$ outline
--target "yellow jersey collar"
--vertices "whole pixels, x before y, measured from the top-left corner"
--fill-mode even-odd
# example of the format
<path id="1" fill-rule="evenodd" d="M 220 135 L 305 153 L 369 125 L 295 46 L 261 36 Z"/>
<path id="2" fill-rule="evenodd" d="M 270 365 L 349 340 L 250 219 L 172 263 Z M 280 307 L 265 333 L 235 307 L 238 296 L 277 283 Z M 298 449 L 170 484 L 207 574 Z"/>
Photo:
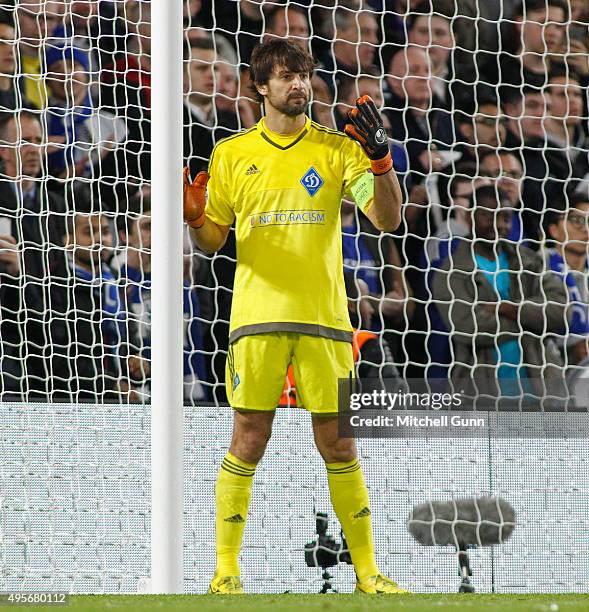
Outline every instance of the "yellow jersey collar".
<path id="1" fill-rule="evenodd" d="M 311 122 L 310 118 L 307 116 L 305 121 L 305 125 L 297 133 L 285 135 L 278 134 L 268 129 L 265 123 L 265 118 L 260 119 L 257 125 L 259 133 L 264 140 L 273 146 L 281 150 L 285 150 L 290 148 L 297 144 L 306 135 L 309 130 Z"/>

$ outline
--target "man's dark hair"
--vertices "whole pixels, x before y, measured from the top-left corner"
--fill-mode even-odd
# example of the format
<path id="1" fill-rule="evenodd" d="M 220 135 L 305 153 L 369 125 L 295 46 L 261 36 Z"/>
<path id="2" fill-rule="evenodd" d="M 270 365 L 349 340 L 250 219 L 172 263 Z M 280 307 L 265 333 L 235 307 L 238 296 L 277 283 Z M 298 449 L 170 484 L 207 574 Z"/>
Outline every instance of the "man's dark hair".
<path id="1" fill-rule="evenodd" d="M 65 242 L 65 238 L 74 235 L 76 218 L 80 215 L 86 216 L 102 214 L 106 211 L 101 210 L 101 205 L 99 200 L 94 195 L 91 187 L 86 183 L 77 183 L 73 189 L 72 198 L 73 204 L 73 208 L 67 211 L 59 224 L 61 232 Z"/>
<path id="2" fill-rule="evenodd" d="M 23 118 L 27 118 L 32 119 L 41 124 L 41 121 L 39 112 L 28 108 L 21 108 L 20 110 L 12 112 L 6 111 L 0 112 L 0 144 L 6 143 L 6 135 L 8 124 L 13 120 L 18 123 Z M 13 142 L 8 144 L 14 144 Z"/>
<path id="3" fill-rule="evenodd" d="M 346 99 L 349 94 L 353 90 L 360 79 L 367 78 L 374 80 L 380 79 L 381 74 L 376 67 L 371 66 L 370 68 L 364 69 L 362 73 L 357 76 L 342 75 L 337 88 L 338 101 L 342 101 Z"/>
<path id="4" fill-rule="evenodd" d="M 273 38 L 266 42 L 257 45 L 253 51 L 249 70 L 253 91 L 258 102 L 262 102 L 264 98 L 256 89 L 256 85 L 266 85 L 275 68 L 283 67 L 294 73 L 312 73 L 315 66 L 315 61 L 313 57 L 296 44 L 288 40 Z"/>
<path id="5" fill-rule="evenodd" d="M 580 193 L 570 193 L 559 198 L 544 212 L 543 222 L 546 235 L 550 237 L 549 228 L 550 226 L 556 224 L 561 220 L 562 216 L 566 214 L 571 210 L 577 208 L 582 204 L 589 203 L 589 199 L 588 195 Z"/>
<path id="6" fill-rule="evenodd" d="M 196 49 L 210 51 L 215 51 L 215 45 L 213 40 L 208 38 L 198 38 L 192 41 L 184 40 L 183 49 L 183 57 L 184 61 L 188 61 L 191 59 L 192 49 Z"/>
<path id="7" fill-rule="evenodd" d="M 455 120 L 461 123 L 472 123 L 473 117 L 478 111 L 480 106 L 490 104 L 499 106 L 498 98 L 494 88 L 492 86 L 482 83 L 478 83 L 474 88 L 464 92 L 465 93 L 457 97 L 456 106 L 456 113 Z"/>
<path id="8" fill-rule="evenodd" d="M 449 21 L 455 16 L 456 12 L 455 5 L 453 0 L 424 0 L 414 9 L 412 9 L 409 24 L 409 30 L 413 27 L 417 18 L 425 16 L 435 16 L 447 18 Z"/>
<path id="9" fill-rule="evenodd" d="M 120 232 L 128 233 L 130 224 L 129 221 L 133 220 L 142 215 L 146 215 L 151 213 L 151 197 L 140 192 L 138 192 L 129 199 L 126 212 L 122 214 L 118 214 L 116 220 L 117 231 Z"/>
<path id="10" fill-rule="evenodd" d="M 13 12 L 7 10 L 3 8 L 4 9 L 0 9 L 0 24 L 8 25 L 14 29 L 15 28 L 15 24 Z"/>
<path id="11" fill-rule="evenodd" d="M 309 21 L 307 11 L 302 7 L 298 5 L 292 5 L 288 6 L 284 5 L 274 5 L 265 12 L 266 31 L 270 25 L 273 30 L 276 17 L 282 12 L 287 11 L 286 15 L 288 15 L 288 11 L 296 12 L 304 17 L 308 24 Z"/>
<path id="12" fill-rule="evenodd" d="M 501 101 L 502 109 L 505 109 L 505 105 L 510 104 L 523 104 L 526 95 L 537 94 L 542 94 L 545 89 L 544 82 L 544 76 L 541 76 L 542 84 L 538 85 L 530 83 L 525 83 L 522 87 L 510 86 L 504 86 L 501 96 Z"/>
<path id="13" fill-rule="evenodd" d="M 482 202 L 491 200 L 497 202 L 501 205 L 504 203 L 508 204 L 508 198 L 506 193 L 501 189 L 493 185 L 485 185 L 479 187 L 472 192 L 469 202 L 469 208 L 475 208 L 476 205 L 482 203 Z"/>
<path id="14" fill-rule="evenodd" d="M 569 68 L 566 64 L 562 63 L 551 63 L 547 81 L 549 86 L 551 80 L 557 78 L 565 78 L 568 80 L 575 80 L 578 84 L 582 82 L 580 77 L 577 72 Z"/>
<path id="15" fill-rule="evenodd" d="M 570 19 L 570 12 L 569 3 L 564 0 L 523 0 L 516 5 L 513 16 L 516 17 L 525 17 L 524 13 L 527 13 L 535 11 L 545 10 L 551 7 L 561 8 L 564 13 L 564 20 L 567 21 Z"/>
<path id="16" fill-rule="evenodd" d="M 483 164 L 487 157 L 492 156 L 493 158 L 497 158 L 505 155 L 509 155 L 513 157 L 523 166 L 522 159 L 520 154 L 518 150 L 514 149 L 498 148 L 500 149 L 489 149 L 485 148 L 477 152 L 479 164 Z"/>

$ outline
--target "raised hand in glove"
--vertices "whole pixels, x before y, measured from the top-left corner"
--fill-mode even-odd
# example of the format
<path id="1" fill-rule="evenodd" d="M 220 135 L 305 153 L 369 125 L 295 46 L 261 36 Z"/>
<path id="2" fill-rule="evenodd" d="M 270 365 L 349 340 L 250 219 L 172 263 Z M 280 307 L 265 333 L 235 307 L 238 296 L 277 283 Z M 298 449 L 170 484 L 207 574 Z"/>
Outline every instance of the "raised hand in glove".
<path id="1" fill-rule="evenodd" d="M 184 221 L 192 228 L 200 228 L 205 223 L 206 187 L 209 177 L 208 173 L 204 171 L 199 172 L 191 183 L 189 168 L 185 167 L 183 174 L 183 207 Z"/>
<path id="2" fill-rule="evenodd" d="M 373 174 L 380 175 L 387 173 L 392 167 L 392 160 L 388 143 L 388 137 L 384 128 L 382 120 L 373 100 L 370 96 L 364 95 L 356 100 L 356 107 L 348 112 L 348 121 L 344 128 L 345 133 L 353 139 L 360 143 L 370 160 Z"/>

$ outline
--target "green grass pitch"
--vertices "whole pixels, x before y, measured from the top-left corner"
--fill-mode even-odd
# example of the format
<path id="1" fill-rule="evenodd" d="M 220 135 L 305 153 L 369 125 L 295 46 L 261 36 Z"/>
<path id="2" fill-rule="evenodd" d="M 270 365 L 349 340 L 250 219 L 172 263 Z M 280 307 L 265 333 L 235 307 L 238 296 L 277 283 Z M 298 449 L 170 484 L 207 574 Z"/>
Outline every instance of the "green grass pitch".
<path id="1" fill-rule="evenodd" d="M 377 596 L 333 594 L 325 595 L 307 595 L 285 594 L 281 595 L 253 595 L 231 596 L 185 595 L 175 596 L 137 595 L 116 596 L 104 595 L 71 596 L 68 606 L 15 606 L 10 609 L 35 612 L 63 610 L 67 612 L 95 612 L 99 610 L 111 612 L 124 612 L 153 610 L 185 612 L 307 612 L 377 612 L 381 611 L 420 612 L 434 611 L 439 612 L 464 610 L 470 612 L 589 612 L 589 595 L 572 594 L 560 595 L 488 595 L 484 594 L 466 595 L 461 594 Z"/>

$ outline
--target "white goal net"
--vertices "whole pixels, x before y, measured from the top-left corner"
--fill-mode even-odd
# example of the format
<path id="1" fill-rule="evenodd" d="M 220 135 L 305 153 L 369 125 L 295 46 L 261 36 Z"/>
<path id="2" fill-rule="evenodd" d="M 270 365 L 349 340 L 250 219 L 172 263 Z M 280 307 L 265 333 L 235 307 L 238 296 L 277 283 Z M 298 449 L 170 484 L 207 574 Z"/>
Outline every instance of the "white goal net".
<path id="1" fill-rule="evenodd" d="M 359 376 L 414 379 L 489 378 L 515 394 L 576 396 L 576 413 L 561 416 L 576 424 L 577 436 L 511 430 L 503 439 L 363 439 L 358 443 L 373 507 L 377 560 L 383 571 L 413 591 L 457 591 L 458 564 L 451 548 L 417 546 L 405 528 L 412 507 L 427 501 L 497 494 L 514 506 L 518 523 L 508 544 L 472 551 L 473 583 L 482 592 L 587 592 L 589 524 L 586 513 L 589 485 L 586 450 L 588 396 L 584 382 L 589 362 L 589 136 L 587 88 L 589 84 L 589 11 L 583 2 L 559 0 L 490 1 L 458 0 L 186 0 L 184 4 L 184 158 L 193 175 L 206 167 L 215 143 L 259 121 L 262 109 L 252 96 L 247 68 L 254 45 L 271 37 L 287 37 L 311 52 L 317 61 L 309 112 L 315 121 L 341 130 L 358 95 L 369 93 L 381 111 L 405 201 L 402 224 L 394 234 L 380 235 L 353 205 L 342 202 L 342 251 L 352 325 L 363 333 L 357 364 Z M 135 592 L 150 570 L 150 387 L 158 372 L 151 369 L 151 168 L 152 162 L 151 127 L 167 118 L 151 116 L 151 4 L 148 0 L 15 1 L 0 4 L 0 590 L 65 590 L 75 592 Z M 184 234 L 184 341 L 185 591 L 204 592 L 214 568 L 214 481 L 232 431 L 224 378 L 236 253 L 233 230 L 225 247 L 212 257 L 199 253 Z M 329 501 L 323 464 L 313 447 L 308 415 L 298 407 L 278 407 L 276 432 L 257 471 L 242 558 L 243 578 L 250 592 L 319 592 L 322 571 L 305 565 L 304 546 L 315 539 L 315 511 L 329 513 L 329 534 L 340 535 Z M 344 565 L 333 569 L 335 587 L 346 592 L 353 583 L 353 569 Z"/>

